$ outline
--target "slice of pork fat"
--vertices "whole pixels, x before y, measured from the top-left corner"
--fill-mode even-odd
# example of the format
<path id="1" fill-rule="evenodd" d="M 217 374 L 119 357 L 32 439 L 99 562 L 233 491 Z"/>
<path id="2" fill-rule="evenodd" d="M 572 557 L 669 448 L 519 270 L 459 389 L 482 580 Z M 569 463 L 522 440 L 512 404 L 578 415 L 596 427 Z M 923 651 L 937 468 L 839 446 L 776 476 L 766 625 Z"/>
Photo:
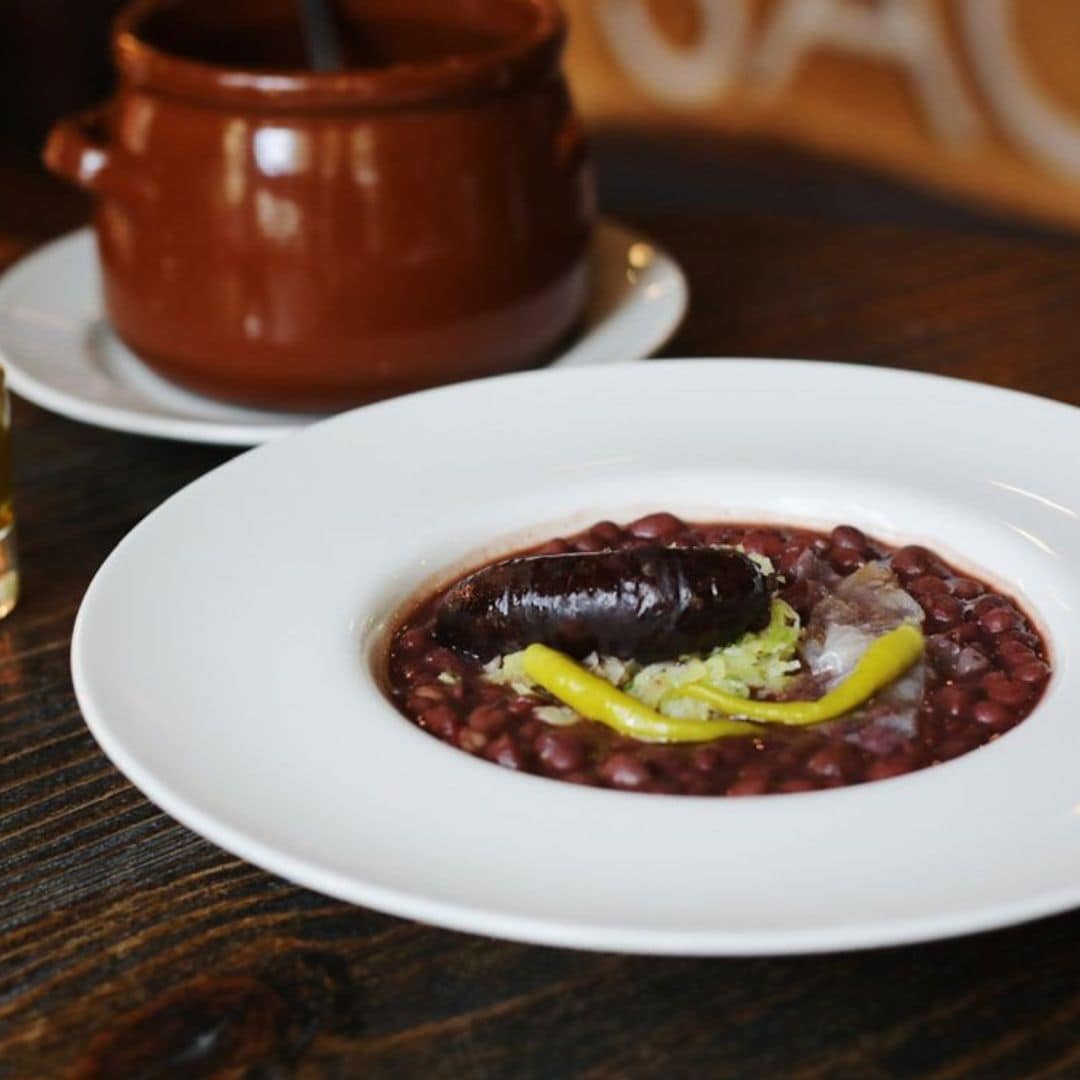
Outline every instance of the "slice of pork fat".
<path id="1" fill-rule="evenodd" d="M 832 688 L 848 675 L 874 639 L 904 623 L 923 624 L 923 612 L 917 601 L 899 586 L 897 579 L 884 563 L 869 563 L 841 581 L 831 593 L 818 602 L 810 613 L 802 653 L 808 681 L 812 679 L 816 697 Z M 925 662 L 921 659 L 909 671 L 866 705 L 832 724 L 847 732 L 847 740 L 872 753 L 889 753 L 916 735 L 917 719 L 925 683 Z M 799 696 L 809 688 L 804 683 Z"/>

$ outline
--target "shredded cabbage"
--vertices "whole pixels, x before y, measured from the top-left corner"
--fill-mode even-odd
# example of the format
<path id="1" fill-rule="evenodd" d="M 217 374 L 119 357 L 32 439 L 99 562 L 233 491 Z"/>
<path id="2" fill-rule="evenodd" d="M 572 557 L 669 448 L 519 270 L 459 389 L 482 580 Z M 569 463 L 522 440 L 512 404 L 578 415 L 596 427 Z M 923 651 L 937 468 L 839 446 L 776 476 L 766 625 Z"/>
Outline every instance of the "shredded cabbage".
<path id="1" fill-rule="evenodd" d="M 537 691 L 537 687 L 525 672 L 523 662 L 524 650 L 502 656 L 496 657 L 486 664 L 483 669 L 485 678 L 490 682 L 499 685 L 508 685 L 518 694 L 524 696 Z"/>
<path id="2" fill-rule="evenodd" d="M 585 666 L 627 693 L 664 714 L 675 718 L 708 719 L 711 711 L 706 703 L 685 697 L 666 698 L 672 688 L 698 682 L 747 698 L 754 691 L 777 693 L 783 690 L 800 664 L 797 654 L 801 628 L 798 614 L 783 600 L 773 599 L 769 625 L 761 632 L 745 634 L 735 642 L 699 657 L 694 655 L 642 667 L 634 662 L 593 654 L 584 661 Z M 494 683 L 511 686 L 518 694 L 535 693 L 538 689 L 523 671 L 523 651 L 496 658 L 484 667 L 485 678 Z"/>
<path id="3" fill-rule="evenodd" d="M 792 675 L 801 666 L 796 652 L 800 635 L 800 621 L 796 612 L 783 600 L 773 599 L 769 625 L 761 632 L 745 634 L 734 643 L 716 649 L 702 657 L 683 657 L 678 660 L 653 664 L 643 668 L 623 688 L 627 693 L 664 714 L 677 718 L 707 719 L 711 716 L 707 703 L 684 697 L 666 699 L 671 689 L 693 683 L 711 686 L 746 699 L 754 691 L 777 693 L 785 688 Z"/>

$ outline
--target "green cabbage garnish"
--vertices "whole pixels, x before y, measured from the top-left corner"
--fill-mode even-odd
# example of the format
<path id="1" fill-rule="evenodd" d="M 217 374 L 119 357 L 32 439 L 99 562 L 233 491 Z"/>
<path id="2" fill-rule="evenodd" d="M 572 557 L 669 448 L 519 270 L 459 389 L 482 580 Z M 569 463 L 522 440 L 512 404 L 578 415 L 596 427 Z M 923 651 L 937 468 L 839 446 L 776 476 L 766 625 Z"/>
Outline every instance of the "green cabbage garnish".
<path id="1" fill-rule="evenodd" d="M 673 687 L 696 683 L 712 687 L 746 698 L 755 691 L 774 694 L 783 690 L 800 666 L 797 651 L 800 634 L 800 621 L 796 612 L 781 599 L 773 599 L 769 625 L 761 632 L 744 634 L 737 641 L 702 656 L 688 656 L 643 667 L 633 662 L 592 655 L 584 661 L 585 666 L 635 698 L 666 715 L 690 719 L 708 719 L 711 711 L 706 703 L 683 697 L 664 700 Z M 509 685 L 521 695 L 539 690 L 523 670 L 522 651 L 497 658 L 485 666 L 485 676 L 491 682 Z"/>
<path id="2" fill-rule="evenodd" d="M 668 716 L 691 719 L 709 719 L 710 709 L 706 703 L 683 697 L 664 700 L 673 687 L 695 683 L 713 687 L 744 698 L 750 697 L 753 691 L 775 694 L 783 690 L 800 666 L 797 651 L 800 633 L 800 621 L 796 612 L 785 601 L 773 599 L 769 625 L 761 632 L 745 634 L 735 642 L 716 649 L 702 657 L 683 657 L 678 660 L 652 664 L 640 669 L 621 689 Z"/>

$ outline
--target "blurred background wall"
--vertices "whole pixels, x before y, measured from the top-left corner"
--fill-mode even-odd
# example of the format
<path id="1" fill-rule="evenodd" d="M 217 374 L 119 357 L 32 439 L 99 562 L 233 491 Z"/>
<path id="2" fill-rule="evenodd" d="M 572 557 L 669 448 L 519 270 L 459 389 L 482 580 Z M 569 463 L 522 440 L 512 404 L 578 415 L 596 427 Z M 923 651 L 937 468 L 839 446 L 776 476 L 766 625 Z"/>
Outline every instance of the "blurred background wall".
<path id="1" fill-rule="evenodd" d="M 8 145 L 36 151 L 53 119 L 106 95 L 111 84 L 107 44 L 109 23 L 123 0 L 0 0 L 0 139 Z"/>
<path id="2" fill-rule="evenodd" d="M 1080 0 L 565 0 L 575 27 L 569 59 L 579 100 L 593 124 L 753 134 L 800 145 L 823 155 L 862 163 L 966 200 L 1073 226 L 1080 225 Z"/>

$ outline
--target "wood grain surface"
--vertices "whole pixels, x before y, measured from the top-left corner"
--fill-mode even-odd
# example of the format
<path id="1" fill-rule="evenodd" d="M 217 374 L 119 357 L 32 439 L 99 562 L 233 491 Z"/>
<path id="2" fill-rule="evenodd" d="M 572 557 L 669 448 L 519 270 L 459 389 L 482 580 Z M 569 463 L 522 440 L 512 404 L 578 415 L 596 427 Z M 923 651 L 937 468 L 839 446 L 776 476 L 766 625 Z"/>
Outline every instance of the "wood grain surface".
<path id="1" fill-rule="evenodd" d="M 171 493 L 229 457 L 231 452 L 110 433 L 67 421 L 20 402 L 15 409 L 18 507 L 25 575 L 24 601 L 0 630 L 0 1078 L 45 1077 L 802 1077 L 1076 1077 L 1080 1069 L 1080 913 L 948 943 L 825 957 L 741 960 L 649 959 L 528 947 L 433 929 L 332 901 L 261 872 L 206 843 L 158 811 L 105 760 L 81 722 L 70 684 L 67 649 L 76 608 L 95 569 L 126 531 Z M 1080 405 L 1080 243 L 979 217 L 875 180 L 752 145 L 660 142 L 647 155 L 630 140 L 613 136 L 597 140 L 603 206 L 652 233 L 684 263 L 693 286 L 693 313 L 667 353 L 819 357 L 922 369 L 1021 388 Z M 22 162 L 0 159 L 0 263 L 84 219 L 87 206 Z"/>

